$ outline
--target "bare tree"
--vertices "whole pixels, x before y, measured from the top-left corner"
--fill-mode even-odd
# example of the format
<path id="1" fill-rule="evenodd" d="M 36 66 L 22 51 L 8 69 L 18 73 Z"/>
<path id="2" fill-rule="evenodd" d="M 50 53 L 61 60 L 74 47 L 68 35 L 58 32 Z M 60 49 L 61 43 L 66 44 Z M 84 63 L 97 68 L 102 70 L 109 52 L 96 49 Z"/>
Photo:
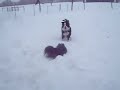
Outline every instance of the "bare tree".
<path id="1" fill-rule="evenodd" d="M 50 1 L 52 7 L 53 0 Z"/>
<path id="2" fill-rule="evenodd" d="M 41 13 L 41 1 L 39 0 L 37 0 L 35 4 L 35 5 L 38 4 L 39 4 L 39 10 Z"/>

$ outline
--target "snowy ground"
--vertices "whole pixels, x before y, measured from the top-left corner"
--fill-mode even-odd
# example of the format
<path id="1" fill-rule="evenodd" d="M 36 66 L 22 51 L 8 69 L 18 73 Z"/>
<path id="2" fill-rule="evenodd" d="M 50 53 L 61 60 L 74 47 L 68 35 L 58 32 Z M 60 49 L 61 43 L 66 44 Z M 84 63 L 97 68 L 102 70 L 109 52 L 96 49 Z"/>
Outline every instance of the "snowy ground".
<path id="1" fill-rule="evenodd" d="M 37 6 L 35 6 L 35 13 L 33 10 L 33 5 L 25 6 L 25 13 L 21 8 L 19 12 L 16 12 L 16 17 L 14 12 L 6 12 L 5 9 L 0 11 L 0 90 L 120 90 L 120 77 L 119 79 L 120 73 L 119 67 L 120 61 L 120 21 L 120 4 L 114 4 L 113 10 L 110 3 L 94 3 L 86 4 L 86 8 L 85 11 L 82 3 L 76 3 L 74 6 L 74 10 L 72 13 L 70 10 L 70 4 L 64 4 L 63 2 L 61 11 L 57 8 L 60 6 L 56 4 L 51 7 L 49 5 L 42 6 L 42 13 L 40 14 Z M 46 46 L 51 45 L 55 46 L 59 43 L 64 43 L 68 50 L 68 53 L 63 57 L 59 56 L 54 60 L 50 61 L 43 56 L 43 51 Z M 60 32 L 61 24 L 61 20 L 65 18 L 69 19 L 72 29 L 72 40 L 69 42 L 61 41 L 61 30 Z M 49 7 L 49 13 L 46 8 Z M 68 5 L 68 9 L 66 9 L 66 5 Z"/>

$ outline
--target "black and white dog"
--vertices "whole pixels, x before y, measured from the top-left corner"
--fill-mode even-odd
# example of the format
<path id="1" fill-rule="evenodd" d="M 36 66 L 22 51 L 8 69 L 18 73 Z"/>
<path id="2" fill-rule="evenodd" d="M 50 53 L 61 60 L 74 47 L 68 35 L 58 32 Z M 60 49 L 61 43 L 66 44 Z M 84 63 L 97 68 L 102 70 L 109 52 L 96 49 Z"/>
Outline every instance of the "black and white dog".
<path id="1" fill-rule="evenodd" d="M 65 39 L 69 40 L 71 35 L 71 29 L 70 25 L 69 20 L 65 19 L 61 22 L 62 24 L 61 30 L 62 32 L 62 40 L 67 40 Z"/>
<path id="2" fill-rule="evenodd" d="M 44 51 L 44 55 L 48 58 L 54 59 L 59 55 L 63 56 L 63 55 L 67 53 L 67 49 L 63 43 L 59 43 L 55 49 L 53 46 L 47 46 Z"/>

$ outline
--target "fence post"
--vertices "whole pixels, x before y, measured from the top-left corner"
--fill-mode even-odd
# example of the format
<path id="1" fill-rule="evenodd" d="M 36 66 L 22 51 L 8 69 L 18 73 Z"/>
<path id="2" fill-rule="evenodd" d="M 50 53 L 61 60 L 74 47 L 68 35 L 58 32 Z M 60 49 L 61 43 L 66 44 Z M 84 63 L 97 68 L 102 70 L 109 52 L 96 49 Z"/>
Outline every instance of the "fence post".
<path id="1" fill-rule="evenodd" d="M 67 5 L 67 13 L 68 11 L 68 3 Z"/>
<path id="2" fill-rule="evenodd" d="M 48 5 L 47 7 L 47 15 L 48 13 Z"/>
<path id="3" fill-rule="evenodd" d="M 35 17 L 35 6 L 33 4 L 33 13 Z"/>
<path id="4" fill-rule="evenodd" d="M 61 4 L 59 4 L 59 13 L 61 10 Z"/>
<path id="5" fill-rule="evenodd" d="M 84 9 L 85 11 L 85 4 L 86 0 L 83 0 Z"/>
<path id="6" fill-rule="evenodd" d="M 41 4 L 39 2 L 39 10 L 41 13 Z"/>
<path id="7" fill-rule="evenodd" d="M 50 3 L 51 5 L 52 7 L 52 2 Z"/>
<path id="8" fill-rule="evenodd" d="M 3 11 L 3 6 L 2 8 L 2 13 Z"/>
<path id="9" fill-rule="evenodd" d="M 9 10 L 7 6 L 7 8 L 7 13 Z"/>
<path id="10" fill-rule="evenodd" d="M 25 7 L 23 5 L 23 10 L 25 13 Z"/>
<path id="11" fill-rule="evenodd" d="M 111 1 L 111 7 L 113 10 L 113 3 Z"/>
<path id="12" fill-rule="evenodd" d="M 71 9 L 72 12 L 73 10 L 73 2 L 75 1 L 72 0 Z"/>
<path id="13" fill-rule="evenodd" d="M 15 14 L 15 19 L 16 17 L 16 6 L 15 5 L 11 8 L 14 10 Z"/>

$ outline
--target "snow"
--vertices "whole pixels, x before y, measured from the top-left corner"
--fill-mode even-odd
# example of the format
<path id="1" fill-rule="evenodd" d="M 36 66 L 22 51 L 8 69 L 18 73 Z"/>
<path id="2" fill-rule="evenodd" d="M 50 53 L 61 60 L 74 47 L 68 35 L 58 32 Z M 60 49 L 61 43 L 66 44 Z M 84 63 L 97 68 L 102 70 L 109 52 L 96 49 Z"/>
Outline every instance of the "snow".
<path id="1" fill-rule="evenodd" d="M 38 6 L 30 5 L 25 5 L 25 12 L 21 9 L 15 13 L 15 11 L 7 13 L 5 9 L 0 11 L 0 70 L 0 90 L 120 90 L 120 77 L 119 79 L 120 73 L 119 67 L 120 59 L 120 39 L 119 41 L 120 35 L 120 4 L 114 4 L 114 8 L 112 9 L 109 3 L 87 3 L 84 11 L 83 3 L 75 3 L 73 12 L 70 11 L 70 3 L 62 3 L 62 8 L 59 13 L 59 4 L 54 4 L 51 7 L 50 4 L 46 4 L 42 5 L 42 11 L 43 12 L 39 13 Z M 50 60 L 44 57 L 43 52 L 45 47 L 49 45 L 57 46 L 58 43 L 64 43 L 68 50 L 68 53 L 62 57 L 63 56 L 59 56 L 54 60 L 50 61 Z M 69 19 L 72 30 L 72 38 L 70 42 L 61 41 L 61 21 L 65 18 Z M 68 10 L 66 6 L 66 5 L 68 5 Z M 49 8 L 47 13 L 47 7 Z"/>

